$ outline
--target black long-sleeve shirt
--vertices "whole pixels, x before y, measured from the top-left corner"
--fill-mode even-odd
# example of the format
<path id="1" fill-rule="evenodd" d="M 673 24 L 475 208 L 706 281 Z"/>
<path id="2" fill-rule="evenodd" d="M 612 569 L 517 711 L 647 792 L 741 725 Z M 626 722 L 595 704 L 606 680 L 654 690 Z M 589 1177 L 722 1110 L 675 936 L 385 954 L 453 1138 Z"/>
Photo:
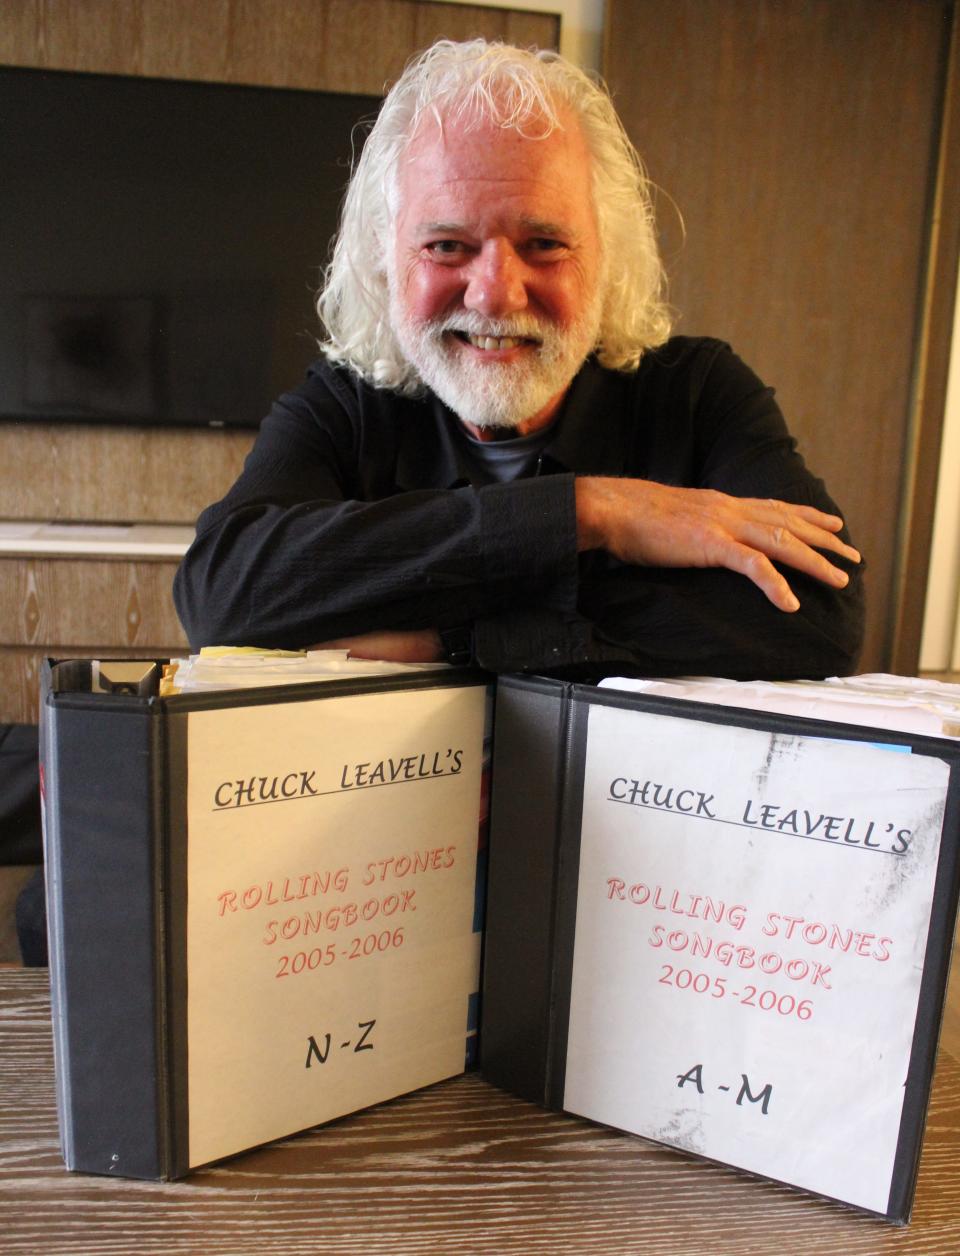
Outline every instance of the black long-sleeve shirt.
<path id="1" fill-rule="evenodd" d="M 532 477 L 508 483 L 481 484 L 461 423 L 435 398 L 411 399 L 368 387 L 346 370 L 318 361 L 301 387 L 276 402 L 233 489 L 199 517 L 197 537 L 176 576 L 175 601 L 193 646 L 232 643 L 292 648 L 379 629 L 472 626 L 476 662 L 492 670 L 632 671 L 650 675 L 713 674 L 739 678 L 820 676 L 851 671 L 860 645 L 863 613 L 859 569 L 831 555 L 852 577 L 842 592 L 792 570 L 787 575 L 802 605 L 796 614 L 781 613 L 747 578 L 724 569 L 648 568 L 623 564 L 602 551 L 577 555 L 574 475 L 626 476 L 750 497 L 772 497 L 837 513 L 837 508 L 796 450 L 771 391 L 720 341 L 677 337 L 643 358 L 636 373 L 612 372 L 589 360 L 576 377 Z"/>

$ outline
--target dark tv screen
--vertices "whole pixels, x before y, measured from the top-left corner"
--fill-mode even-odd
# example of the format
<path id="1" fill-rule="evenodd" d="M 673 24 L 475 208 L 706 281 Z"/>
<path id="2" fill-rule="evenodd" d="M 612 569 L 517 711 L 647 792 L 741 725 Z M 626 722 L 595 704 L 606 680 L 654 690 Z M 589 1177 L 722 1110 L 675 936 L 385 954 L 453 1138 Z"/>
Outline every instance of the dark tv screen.
<path id="1" fill-rule="evenodd" d="M 256 427 L 277 394 L 297 383 L 317 353 L 318 321 L 313 305 L 348 176 L 354 125 L 375 115 L 378 99 L 305 91 L 0 68 L 0 420 Z"/>

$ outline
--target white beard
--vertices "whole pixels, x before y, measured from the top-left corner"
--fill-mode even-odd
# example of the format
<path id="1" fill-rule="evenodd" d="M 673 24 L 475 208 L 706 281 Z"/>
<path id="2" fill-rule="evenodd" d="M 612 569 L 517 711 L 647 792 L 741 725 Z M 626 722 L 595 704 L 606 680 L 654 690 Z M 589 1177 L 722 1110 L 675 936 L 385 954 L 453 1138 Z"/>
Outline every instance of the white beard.
<path id="1" fill-rule="evenodd" d="M 523 312 L 506 319 L 493 320 L 468 310 L 441 319 L 418 322 L 408 317 L 391 281 L 391 325 L 400 347 L 423 381 L 459 418 L 479 428 L 515 428 L 544 409 L 552 399 L 565 391 L 598 340 L 601 301 L 598 295 L 581 317 L 565 330 Z M 533 338 L 541 343 L 520 362 L 483 362 L 451 342 L 453 332 L 499 337 Z"/>

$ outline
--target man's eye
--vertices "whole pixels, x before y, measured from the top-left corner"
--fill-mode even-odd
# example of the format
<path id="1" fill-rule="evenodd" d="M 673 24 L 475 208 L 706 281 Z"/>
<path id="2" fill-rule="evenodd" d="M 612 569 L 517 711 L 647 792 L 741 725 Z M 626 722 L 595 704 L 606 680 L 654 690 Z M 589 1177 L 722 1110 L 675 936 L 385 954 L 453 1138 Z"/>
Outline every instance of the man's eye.
<path id="1" fill-rule="evenodd" d="M 439 240 L 430 242 L 425 246 L 427 252 L 435 256 L 448 257 L 458 256 L 464 250 L 465 246 L 459 240 Z"/>
<path id="2" fill-rule="evenodd" d="M 536 237 L 528 241 L 526 247 L 528 252 L 534 255 L 555 253 L 564 250 L 566 246 L 561 240 L 549 237 Z"/>

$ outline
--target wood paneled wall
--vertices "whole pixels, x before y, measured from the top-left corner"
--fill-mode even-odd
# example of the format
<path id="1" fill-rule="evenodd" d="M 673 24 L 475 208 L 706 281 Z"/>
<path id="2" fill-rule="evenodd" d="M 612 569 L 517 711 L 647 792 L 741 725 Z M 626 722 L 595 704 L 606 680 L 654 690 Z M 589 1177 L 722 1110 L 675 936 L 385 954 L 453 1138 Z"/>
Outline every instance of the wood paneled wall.
<path id="1" fill-rule="evenodd" d="M 681 333 L 721 335 L 773 386 L 812 466 L 826 479 L 868 561 L 869 625 L 864 670 L 891 667 L 894 626 L 902 599 L 898 553 L 911 501 L 933 500 L 939 431 L 929 421 L 923 439 L 933 462 L 913 492 L 914 434 L 924 405 L 931 421 L 946 374 L 946 356 L 936 346 L 950 330 L 926 319 L 930 258 L 942 277 L 940 303 L 948 308 L 957 269 L 957 193 L 934 204 L 946 173 L 960 168 L 956 133 L 946 163 L 942 147 L 953 4 L 942 0 L 694 0 L 609 0 L 605 70 L 628 128 L 659 189 L 659 218 Z M 896 667 L 914 670 L 917 651 L 898 655 Z M 940 231 L 939 254 L 932 254 L 934 225 Z M 912 613 L 922 614 L 922 591 Z"/>
<path id="2" fill-rule="evenodd" d="M 4 64 L 84 71 L 311 89 L 345 93 L 379 95 L 413 53 L 440 38 L 466 39 L 476 35 L 553 48 L 559 44 L 559 20 L 555 15 L 469 5 L 455 5 L 419 0 L 4 0 L 0 7 L 0 59 Z"/>
<path id="3" fill-rule="evenodd" d="M 0 716 L 2 722 L 36 722 L 41 664 L 44 656 L 77 657 L 167 657 L 186 653 L 187 642 L 173 606 L 171 588 L 177 562 L 168 560 L 139 561 L 67 558 L 0 558 Z"/>

